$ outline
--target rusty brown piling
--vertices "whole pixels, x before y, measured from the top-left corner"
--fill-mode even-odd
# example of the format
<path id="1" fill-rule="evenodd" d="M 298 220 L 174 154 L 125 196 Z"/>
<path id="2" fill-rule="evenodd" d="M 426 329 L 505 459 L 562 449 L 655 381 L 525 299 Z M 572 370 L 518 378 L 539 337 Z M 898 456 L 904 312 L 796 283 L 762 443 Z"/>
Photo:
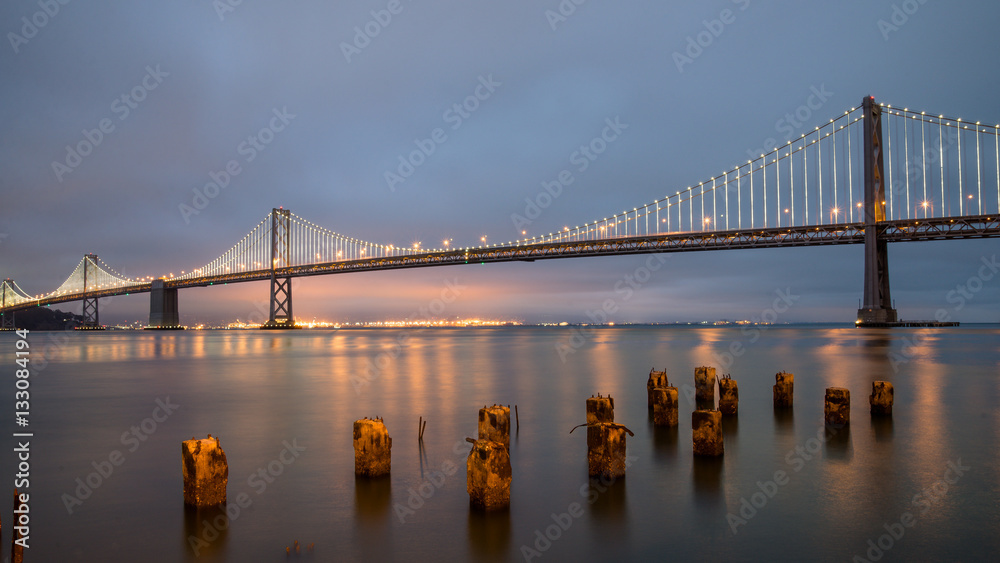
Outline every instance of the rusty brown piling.
<path id="1" fill-rule="evenodd" d="M 375 477 L 390 474 L 391 466 L 391 454 L 392 440 L 381 418 L 365 418 L 353 422 L 353 443 L 355 454 L 355 472 L 356 476 Z"/>
<path id="2" fill-rule="evenodd" d="M 228 468 L 227 458 L 218 438 L 208 434 L 207 439 L 190 439 L 182 442 L 183 495 L 185 504 L 201 507 L 214 506 L 227 501 Z"/>
<path id="3" fill-rule="evenodd" d="M 632 434 L 624 425 L 606 422 L 588 426 L 588 472 L 591 477 L 601 477 L 607 479 L 614 479 L 625 476 L 626 466 L 626 433 Z"/>
<path id="4" fill-rule="evenodd" d="M 794 379 L 794 374 L 784 372 L 780 372 L 775 375 L 776 384 L 773 387 L 773 404 L 775 408 L 785 408 L 792 407 L 793 403 Z"/>
<path id="5" fill-rule="evenodd" d="M 473 440 L 467 438 L 473 445 L 467 459 L 467 490 L 470 497 L 470 503 L 475 507 L 487 510 L 499 509 L 509 506 L 512 474 L 508 448 L 502 443 L 485 439 Z"/>
<path id="6" fill-rule="evenodd" d="M 850 424 L 850 391 L 845 388 L 833 387 L 826 389 L 824 408 L 825 423 L 830 426 L 839 428 Z"/>
<path id="7" fill-rule="evenodd" d="M 894 399 L 894 389 L 892 383 L 884 381 L 873 381 L 873 388 L 870 397 L 871 414 L 876 415 L 891 415 Z"/>
<path id="8" fill-rule="evenodd" d="M 653 416 L 654 426 L 674 427 L 678 425 L 678 391 L 676 387 L 666 387 L 652 389 L 653 407 Z"/>
<path id="9" fill-rule="evenodd" d="M 657 371 L 651 367 L 647 382 L 647 400 L 649 409 L 653 409 L 654 405 L 653 390 L 657 388 L 665 388 L 669 387 L 669 383 L 666 371 Z"/>
<path id="10" fill-rule="evenodd" d="M 696 394 L 696 403 L 703 403 L 714 406 L 716 379 L 716 370 L 714 367 L 702 366 L 695 368 L 694 374 Z"/>
<path id="11" fill-rule="evenodd" d="M 510 422 L 509 417 L 510 411 L 509 407 L 494 405 L 491 407 L 484 407 L 479 410 L 478 427 L 478 438 L 500 443 L 509 450 L 510 438 Z"/>
<path id="12" fill-rule="evenodd" d="M 739 396 L 738 391 L 737 381 L 732 379 L 730 375 L 726 374 L 719 381 L 719 411 L 724 415 L 736 415 L 738 411 Z"/>
<path id="13" fill-rule="evenodd" d="M 724 448 L 722 428 L 722 412 L 715 410 L 697 410 L 692 412 L 693 454 L 699 456 L 718 456 L 724 454 Z"/>

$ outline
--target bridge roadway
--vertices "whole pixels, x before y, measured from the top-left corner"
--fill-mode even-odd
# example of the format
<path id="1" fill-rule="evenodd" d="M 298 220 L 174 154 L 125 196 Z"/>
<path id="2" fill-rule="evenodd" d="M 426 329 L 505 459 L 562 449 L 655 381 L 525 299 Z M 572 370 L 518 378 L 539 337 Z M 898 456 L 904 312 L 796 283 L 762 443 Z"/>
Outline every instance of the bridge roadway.
<path id="1" fill-rule="evenodd" d="M 674 233 L 642 236 L 504 246 L 500 245 L 396 256 L 283 267 L 275 270 L 276 277 L 282 278 L 461 264 L 527 261 L 563 258 L 715 250 L 854 244 L 864 244 L 864 223 L 843 223 L 817 226 Z M 960 217 L 889 221 L 878 223 L 885 231 L 883 237 L 889 242 L 905 242 L 973 238 L 1000 237 L 1000 217 L 982 215 Z M 164 288 L 184 288 L 269 280 L 273 272 L 268 269 L 177 280 L 165 280 Z M 85 296 L 82 292 L 35 300 L 4 308 L 0 311 L 12 311 L 79 300 Z M 86 297 L 105 297 L 150 292 L 151 282 L 123 288 L 112 288 L 88 292 Z"/>

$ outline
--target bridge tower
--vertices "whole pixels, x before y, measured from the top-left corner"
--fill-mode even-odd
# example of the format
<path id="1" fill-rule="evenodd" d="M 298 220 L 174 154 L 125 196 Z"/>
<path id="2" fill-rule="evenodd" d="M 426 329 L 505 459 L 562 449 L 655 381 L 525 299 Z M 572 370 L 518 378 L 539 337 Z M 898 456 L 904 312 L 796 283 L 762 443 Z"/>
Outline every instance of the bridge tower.
<path id="1" fill-rule="evenodd" d="M 14 311 L 0 313 L 0 330 L 15 330 L 15 322 Z M 13 292 L 12 285 L 13 279 L 7 278 L 0 285 L 0 308 L 5 307 L 6 305 L 6 298 L 8 291 Z"/>
<path id="2" fill-rule="evenodd" d="M 272 209 L 271 218 L 271 273 L 270 296 L 270 313 L 269 320 L 260 328 L 267 329 L 289 329 L 300 328 L 295 325 L 292 313 L 292 292 L 291 277 L 279 278 L 275 270 L 291 265 L 291 211 L 283 209 Z"/>
<path id="3" fill-rule="evenodd" d="M 82 314 L 83 320 L 79 328 L 89 330 L 102 330 L 99 320 L 99 316 L 98 297 L 94 296 L 87 297 L 88 284 L 94 282 L 98 268 L 97 264 L 98 256 L 94 254 L 87 254 L 84 258 L 83 285 Z"/>
<path id="4" fill-rule="evenodd" d="M 886 220 L 885 181 L 882 136 L 881 108 L 876 104 L 874 97 L 868 96 L 863 99 L 864 201 L 864 289 L 863 306 L 858 310 L 857 325 L 897 322 L 897 312 L 892 306 L 890 291 L 887 242 L 883 236 L 886 228 L 882 223 Z"/>

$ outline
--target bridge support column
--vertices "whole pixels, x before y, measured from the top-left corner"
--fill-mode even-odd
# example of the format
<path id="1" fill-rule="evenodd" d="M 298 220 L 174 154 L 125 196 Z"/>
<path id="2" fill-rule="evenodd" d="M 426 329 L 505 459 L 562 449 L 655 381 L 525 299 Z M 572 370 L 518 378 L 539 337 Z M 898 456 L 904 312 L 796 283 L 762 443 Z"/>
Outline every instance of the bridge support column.
<path id="1" fill-rule="evenodd" d="M 156 330 L 183 330 L 179 323 L 178 292 L 177 288 L 166 288 L 164 280 L 159 279 L 152 282 L 150 296 L 150 311 L 147 329 Z"/>
<path id="2" fill-rule="evenodd" d="M 290 329 L 301 328 L 295 325 L 292 313 L 292 292 L 291 277 L 280 277 L 275 270 L 291 265 L 291 210 L 273 209 L 271 216 L 271 275 L 270 298 L 270 313 L 269 320 L 260 328 L 265 329 Z"/>
<path id="3" fill-rule="evenodd" d="M 879 225 L 886 220 L 885 207 L 884 163 L 882 145 L 881 109 L 872 96 L 863 98 L 864 154 L 864 165 L 865 177 L 864 196 L 865 246 L 864 293 L 863 306 L 858 310 L 857 325 L 892 323 L 898 322 L 897 313 L 892 304 L 890 292 L 887 243 L 882 236 L 886 227 Z"/>
<path id="4" fill-rule="evenodd" d="M 97 269 L 97 255 L 91 254 L 87 254 L 84 261 L 83 282 L 84 296 L 82 300 L 82 314 L 83 320 L 78 329 L 85 330 L 104 330 L 99 321 L 99 310 L 98 297 L 94 296 L 87 296 L 86 293 L 88 286 L 88 279 L 94 279 Z M 89 273 L 93 270 L 93 274 Z"/>
<path id="5" fill-rule="evenodd" d="M 9 311 L 0 313 L 0 330 L 14 330 L 15 326 L 14 311 Z M 8 291 L 8 287 L 12 284 L 12 280 L 8 277 L 0 286 L 0 307 L 6 307 L 6 296 Z"/>

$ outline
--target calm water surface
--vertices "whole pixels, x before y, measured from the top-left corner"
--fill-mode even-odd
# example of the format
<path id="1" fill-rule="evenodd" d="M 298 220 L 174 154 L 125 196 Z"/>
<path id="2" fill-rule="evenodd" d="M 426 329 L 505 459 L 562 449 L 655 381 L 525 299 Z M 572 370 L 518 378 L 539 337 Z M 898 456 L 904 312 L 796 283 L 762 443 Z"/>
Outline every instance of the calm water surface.
<path id="1" fill-rule="evenodd" d="M 882 331 L 808 326 L 749 331 L 733 327 L 620 327 L 596 329 L 574 338 L 570 328 L 297 331 L 293 333 L 211 331 L 81 334 L 31 333 L 36 360 L 46 345 L 59 350 L 46 365 L 35 361 L 31 392 L 31 534 L 27 562 L 74 561 L 286 561 L 285 547 L 301 542 L 301 561 L 580 561 L 584 560 L 831 561 L 995 561 L 1000 551 L 1000 332 L 997 326 Z M 510 511 L 486 515 L 469 510 L 465 479 L 466 437 L 477 433 L 477 408 L 494 403 L 518 405 L 521 427 L 511 438 L 513 480 Z M 725 454 L 721 460 L 693 459 L 691 440 L 693 367 L 713 364 L 739 381 L 739 418 L 725 422 Z M 586 478 L 586 433 L 568 431 L 585 420 L 584 399 L 599 392 L 615 397 L 615 418 L 636 433 L 628 439 L 630 465 L 626 478 L 605 487 Z M 229 516 L 186 511 L 182 501 L 180 441 L 209 433 L 220 438 L 229 460 Z M 391 479 L 374 482 L 354 480 L 351 422 L 366 416 L 382 416 L 393 438 Z M 673 431 L 654 429 L 646 408 L 645 376 L 655 365 L 681 390 L 680 427 Z M 849 387 L 853 402 L 851 427 L 821 442 L 824 388 Z M 895 387 L 895 413 L 889 422 L 869 417 L 867 398 L 873 379 L 891 380 Z M 795 406 L 792 414 L 776 415 L 770 402 L 774 373 L 783 370 L 795 373 Z M 13 421 L 6 422 L 0 468 L 9 488 L 15 470 Z M 13 367 L 14 334 L 0 334 L 0 360 Z M 10 507 L 2 508 L 4 553 L 10 544 Z M 416 440 L 419 415 L 429 420 L 422 449 Z M 8 376 L 1 395 L 13 405 L 13 379 Z M 157 410 L 157 401 L 178 405 L 169 416 Z M 206 519 L 223 529 L 204 529 Z"/>

